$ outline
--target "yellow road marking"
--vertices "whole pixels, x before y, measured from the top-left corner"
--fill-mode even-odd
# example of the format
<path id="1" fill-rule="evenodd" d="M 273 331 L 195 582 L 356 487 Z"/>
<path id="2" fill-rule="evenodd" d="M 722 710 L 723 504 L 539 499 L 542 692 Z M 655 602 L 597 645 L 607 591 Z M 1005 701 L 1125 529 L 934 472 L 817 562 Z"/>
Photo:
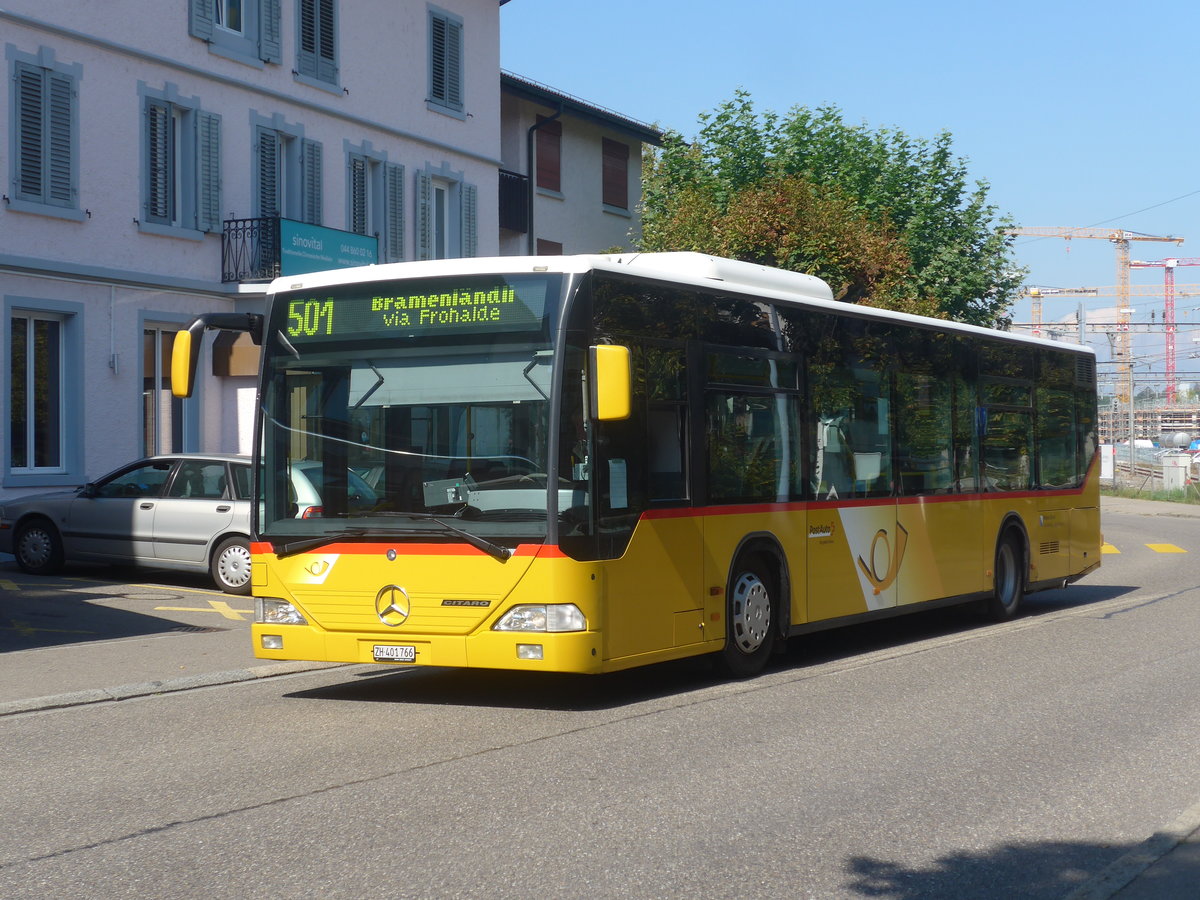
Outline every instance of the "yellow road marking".
<path id="1" fill-rule="evenodd" d="M 17 584 L 9 580 L 0 579 L 0 589 L 11 591 L 16 591 L 20 589 Z"/>
<path id="2" fill-rule="evenodd" d="M 196 608 L 163 606 L 155 607 L 155 611 L 177 611 L 200 612 L 216 612 L 227 618 L 239 621 L 244 621 L 243 616 L 252 614 L 254 610 L 234 610 L 225 601 L 217 600 L 209 600 L 210 608 Z"/>
<path id="3" fill-rule="evenodd" d="M 1165 543 L 1147 543 L 1146 546 L 1154 552 L 1163 553 L 1186 553 L 1187 551 L 1173 544 Z"/>
<path id="4" fill-rule="evenodd" d="M 1111 544 L 1106 542 L 1102 546 L 1101 550 L 1102 554 L 1120 554 L 1121 551 Z"/>

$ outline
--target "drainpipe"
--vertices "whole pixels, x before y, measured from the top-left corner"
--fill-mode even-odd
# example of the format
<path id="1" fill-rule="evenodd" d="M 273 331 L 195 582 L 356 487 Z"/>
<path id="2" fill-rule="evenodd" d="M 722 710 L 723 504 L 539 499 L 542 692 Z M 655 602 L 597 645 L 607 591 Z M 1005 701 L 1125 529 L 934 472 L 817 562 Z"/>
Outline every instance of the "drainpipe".
<path id="1" fill-rule="evenodd" d="M 536 172 L 534 149 L 534 135 L 536 131 L 545 125 L 558 119 L 563 114 L 563 109 L 560 103 L 558 110 L 552 115 L 538 121 L 527 130 L 528 185 L 527 190 L 527 253 L 531 256 L 536 255 L 536 244 L 534 228 L 534 203 Z"/>

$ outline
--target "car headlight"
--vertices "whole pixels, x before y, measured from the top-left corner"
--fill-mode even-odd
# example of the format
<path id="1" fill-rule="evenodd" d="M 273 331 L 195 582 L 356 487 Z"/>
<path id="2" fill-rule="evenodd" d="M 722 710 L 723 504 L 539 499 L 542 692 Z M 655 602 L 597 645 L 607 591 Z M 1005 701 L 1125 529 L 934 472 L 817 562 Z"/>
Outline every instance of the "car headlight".
<path id="1" fill-rule="evenodd" d="M 305 618 L 296 607 L 289 602 L 282 599 L 255 597 L 255 622 L 261 624 L 279 625 L 277 624 L 300 625 L 308 624 Z"/>
<path id="2" fill-rule="evenodd" d="M 507 612 L 494 626 L 494 630 L 501 631 L 532 632 L 560 632 L 583 631 L 587 629 L 586 617 L 575 604 L 547 604 L 545 605 L 525 605 L 517 606 Z"/>

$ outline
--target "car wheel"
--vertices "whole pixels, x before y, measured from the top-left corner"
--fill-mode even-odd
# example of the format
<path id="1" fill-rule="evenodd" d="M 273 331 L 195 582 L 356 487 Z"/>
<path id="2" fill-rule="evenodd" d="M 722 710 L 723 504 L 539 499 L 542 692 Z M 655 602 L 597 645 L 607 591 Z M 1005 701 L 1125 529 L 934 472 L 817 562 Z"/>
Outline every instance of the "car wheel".
<path id="1" fill-rule="evenodd" d="M 1022 560 L 1023 556 L 1020 543 L 1015 534 L 1010 532 L 1002 536 L 997 546 L 994 570 L 994 585 L 992 597 L 987 600 L 986 611 L 988 617 L 995 621 L 1005 621 L 1014 617 L 1017 612 L 1024 593 L 1024 582 L 1022 574 Z"/>
<path id="2" fill-rule="evenodd" d="M 64 552 L 62 540 L 56 528 L 46 519 L 35 519 L 21 526 L 14 540 L 14 556 L 19 567 L 27 573 L 39 575 L 53 574 L 61 570 L 64 562 Z"/>
<path id="3" fill-rule="evenodd" d="M 736 677 L 748 677 L 761 671 L 771 654 L 775 639 L 775 615 L 774 580 L 760 556 L 739 562 L 728 594 L 726 617 L 726 645 L 720 656 L 721 667 L 729 674 Z"/>
<path id="4" fill-rule="evenodd" d="M 251 560 L 248 541 L 241 537 L 231 537 L 221 542 L 213 554 L 210 567 L 212 578 L 224 592 L 239 595 L 248 595 L 251 590 Z"/>

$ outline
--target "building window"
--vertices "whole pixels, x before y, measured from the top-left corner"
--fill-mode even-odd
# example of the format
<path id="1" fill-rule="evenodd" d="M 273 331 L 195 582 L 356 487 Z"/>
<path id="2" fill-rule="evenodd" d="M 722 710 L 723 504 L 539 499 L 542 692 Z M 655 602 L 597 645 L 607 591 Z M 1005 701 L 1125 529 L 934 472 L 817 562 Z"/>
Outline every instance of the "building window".
<path id="1" fill-rule="evenodd" d="M 61 316 L 15 310 L 10 318 L 9 410 L 10 414 L 10 468 L 13 472 L 64 471 L 64 322 Z"/>
<path id="2" fill-rule="evenodd" d="M 442 171 L 417 172 L 417 259 L 437 259 L 475 256 L 477 251 L 477 187 L 463 182 L 444 166 Z"/>
<path id="3" fill-rule="evenodd" d="M 15 200 L 48 207 L 77 210 L 78 125 L 77 73 L 61 71 L 45 65 L 16 61 L 13 80 L 14 102 L 13 188 Z"/>
<path id="4" fill-rule="evenodd" d="M 434 107 L 458 113 L 463 112 L 463 23 L 461 19 L 441 10 L 429 9 L 430 35 L 430 87 L 429 104 Z"/>
<path id="5" fill-rule="evenodd" d="M 628 192 L 628 170 L 630 150 L 627 144 L 604 138 L 602 142 L 602 201 L 604 205 L 623 210 L 629 209 Z"/>
<path id="6" fill-rule="evenodd" d="M 195 100 L 184 102 L 157 96 L 147 96 L 145 100 L 145 222 L 152 225 L 206 232 L 220 230 L 220 154 L 221 122 L 219 116 L 196 109 Z"/>
<path id="7" fill-rule="evenodd" d="M 561 155 L 562 125 L 560 120 L 549 120 L 545 117 L 538 116 L 538 128 L 536 132 L 536 183 L 538 188 L 555 192 L 561 192 Z"/>
<path id="8" fill-rule="evenodd" d="M 143 331 L 143 387 L 142 452 L 146 455 L 184 451 L 183 417 L 183 400 L 174 396 L 171 391 L 171 352 L 176 330 L 147 326 Z"/>
<path id="9" fill-rule="evenodd" d="M 208 43 L 210 52 L 260 67 L 263 62 L 278 63 L 282 61 L 280 0 L 189 0 L 189 34 Z"/>
<path id="10" fill-rule="evenodd" d="M 563 243 L 538 238 L 536 242 L 536 253 L 540 256 L 556 256 L 563 255 Z"/>
<path id="11" fill-rule="evenodd" d="M 378 236 L 381 261 L 391 262 L 404 260 L 403 239 L 404 167 L 371 157 L 367 153 L 349 153 L 348 218 L 348 229 L 354 233 Z"/>
<path id="12" fill-rule="evenodd" d="M 302 138 L 294 131 L 258 126 L 256 130 L 256 160 L 258 215 L 265 218 L 282 217 L 317 225 L 322 224 L 322 147 L 320 143 Z"/>
<path id="13" fill-rule="evenodd" d="M 338 79 L 335 0 L 298 0 L 298 45 L 297 68 L 299 75 L 329 85 L 337 84 Z"/>

